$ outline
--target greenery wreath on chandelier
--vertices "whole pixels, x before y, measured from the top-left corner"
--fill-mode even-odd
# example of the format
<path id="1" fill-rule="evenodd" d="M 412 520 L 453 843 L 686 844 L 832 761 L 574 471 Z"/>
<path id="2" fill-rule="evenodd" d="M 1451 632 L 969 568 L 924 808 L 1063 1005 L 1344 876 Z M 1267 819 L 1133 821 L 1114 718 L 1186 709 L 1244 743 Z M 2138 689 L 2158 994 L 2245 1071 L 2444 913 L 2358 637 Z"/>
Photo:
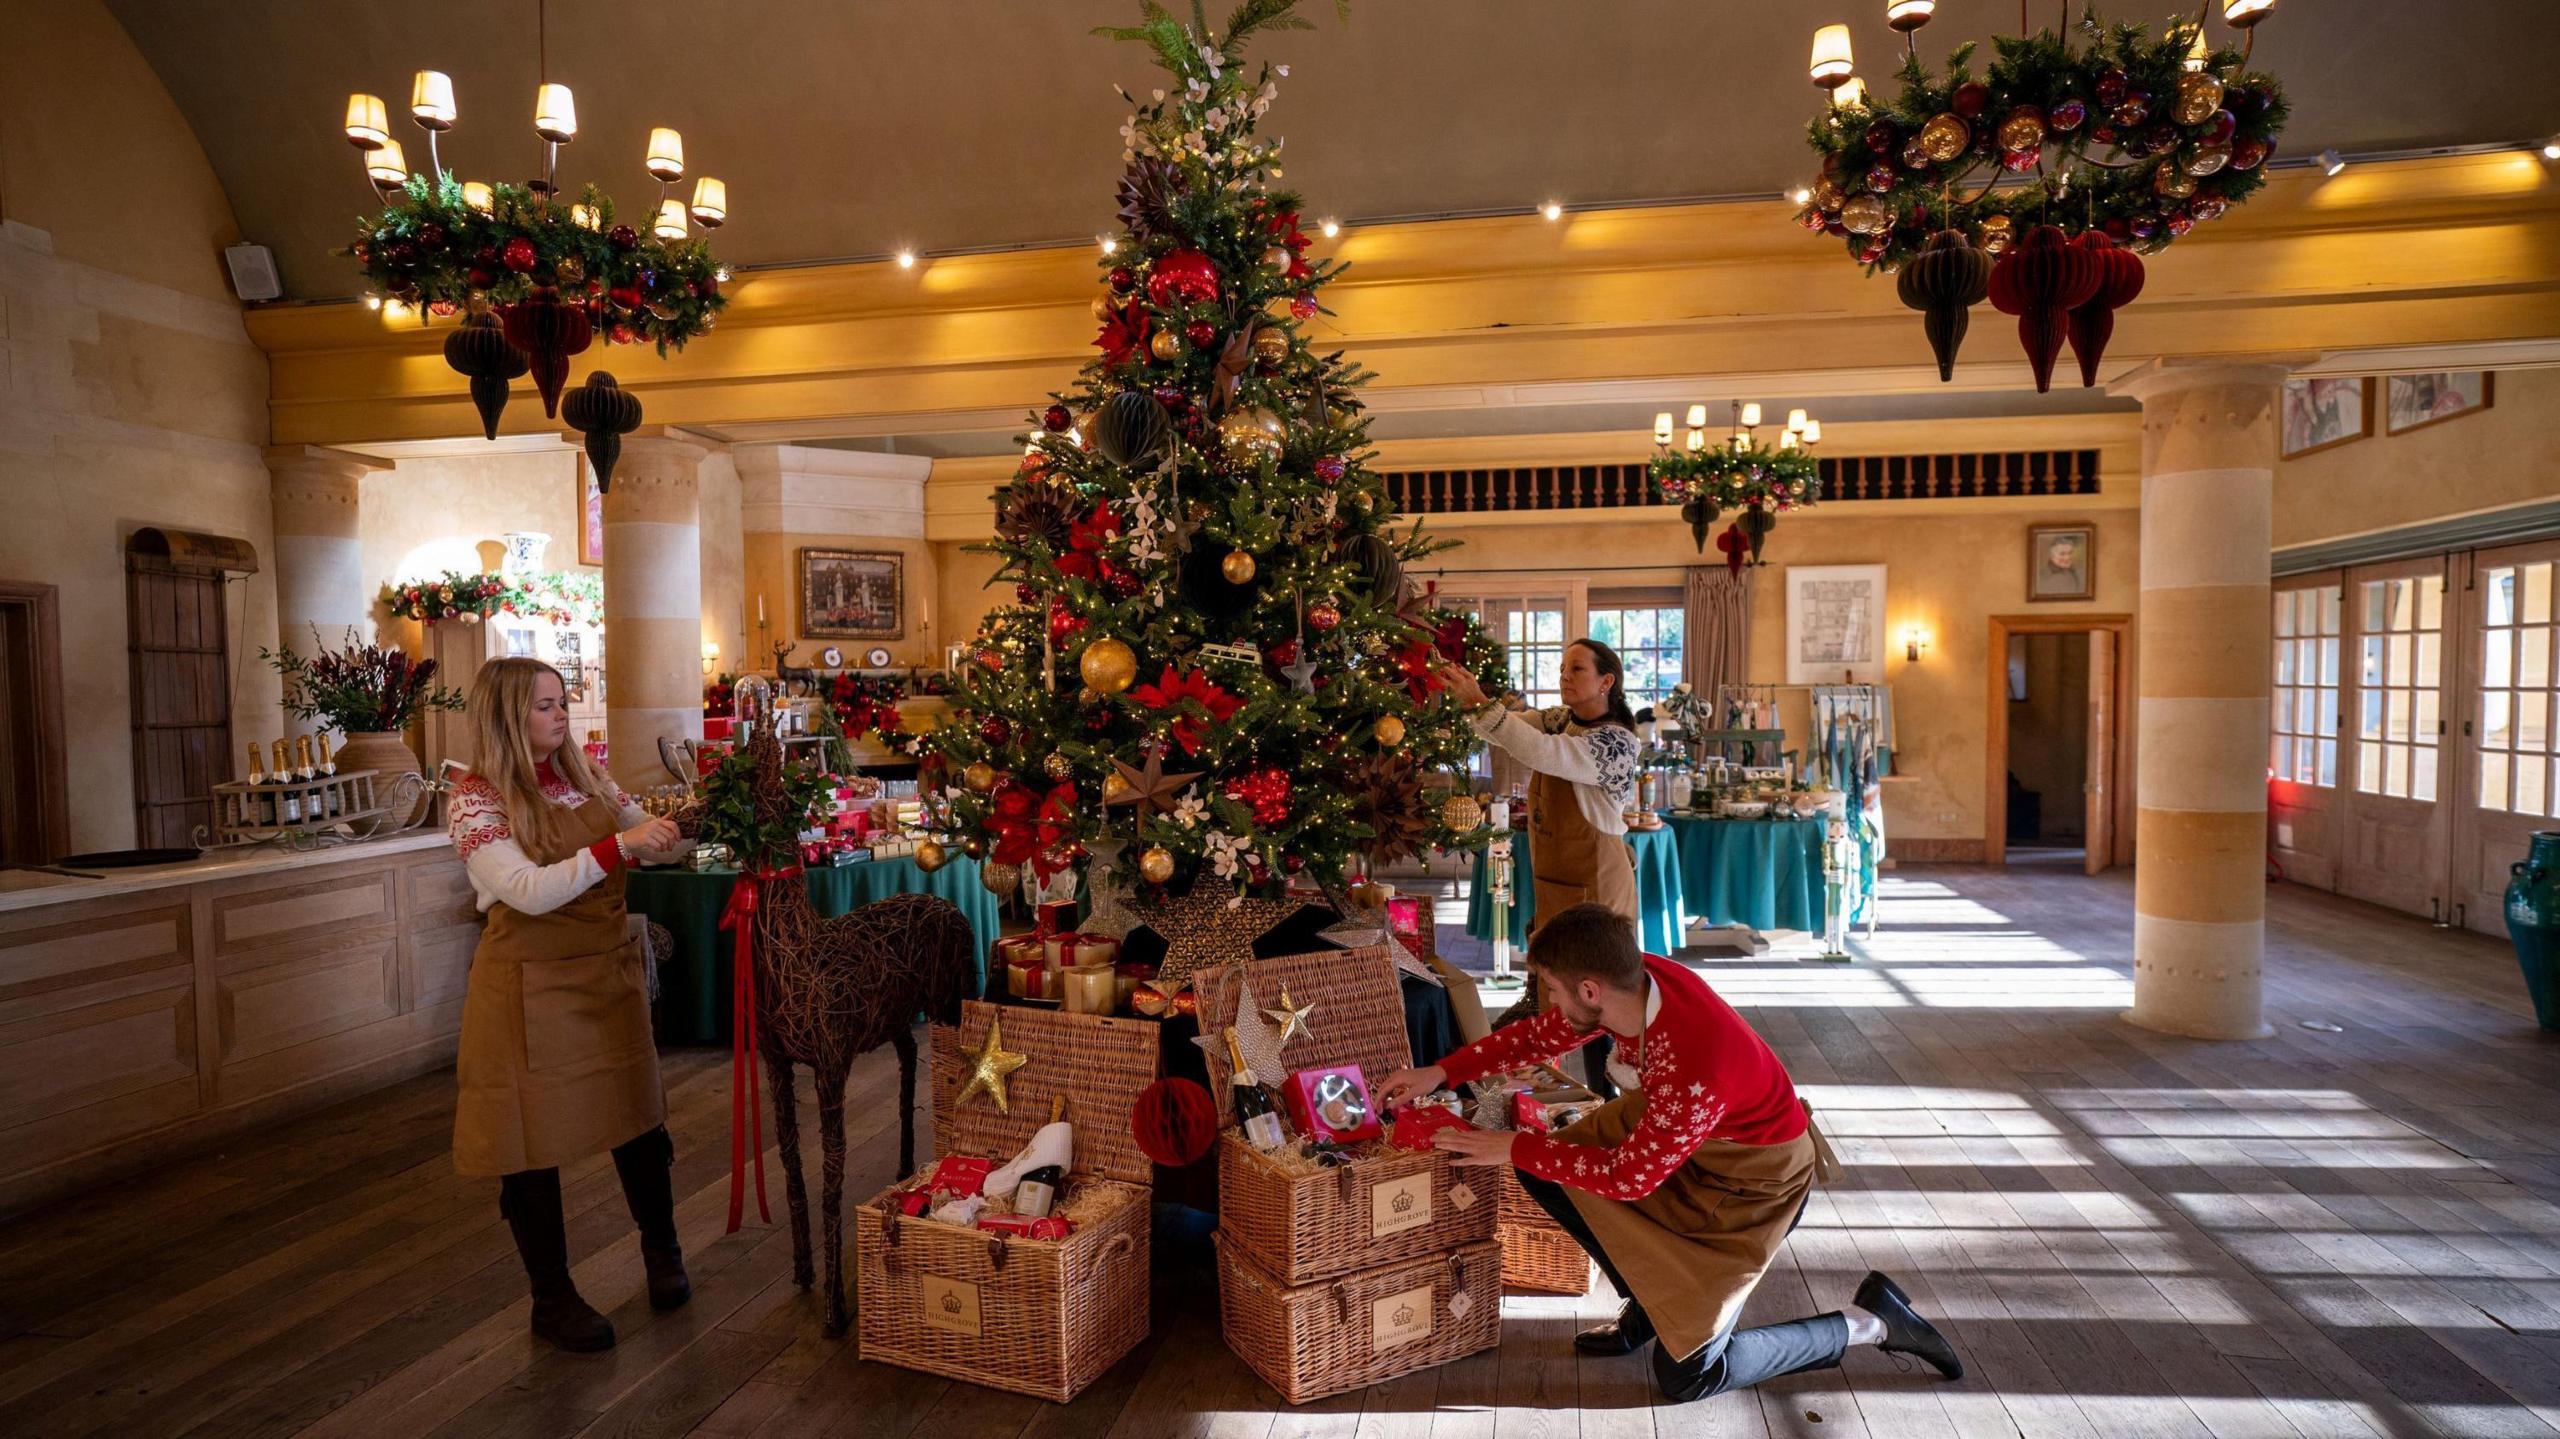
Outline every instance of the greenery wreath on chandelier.
<path id="1" fill-rule="evenodd" d="M 1762 546 L 1779 513 L 1813 506 L 1821 497 L 1820 463 L 1804 449 L 1771 447 L 1753 443 L 1729 442 L 1714 447 L 1658 453 L 1648 465 L 1648 477 L 1664 501 L 1679 504 L 1701 553 L 1708 533 L 1726 511 L 1739 511 L 1732 543 L 1721 542 L 1731 567 L 1742 567 L 1742 546 L 1747 545 L 1750 564 L 1759 565 Z"/>
<path id="2" fill-rule="evenodd" d="M 2245 48 L 2205 46 L 2200 20 L 2179 19 L 2155 40 L 2139 24 L 2104 25 L 2092 6 L 2075 29 L 2083 44 L 2052 30 L 1992 40 L 1997 57 L 1980 79 L 1969 68 L 1976 47 L 1969 42 L 1952 52 L 1944 76 L 1933 76 L 1913 50 L 1901 69 L 1899 96 L 1850 99 L 1816 118 L 1807 129 L 1822 169 L 1798 218 L 1805 227 L 1842 237 L 1851 255 L 1871 270 L 1898 271 L 1939 231 L 1957 229 L 1997 256 L 2030 224 L 2052 223 L 2071 233 L 2095 229 L 2140 253 L 2153 253 L 2258 191 L 2289 110 L 2275 76 L 2246 68 Z"/>

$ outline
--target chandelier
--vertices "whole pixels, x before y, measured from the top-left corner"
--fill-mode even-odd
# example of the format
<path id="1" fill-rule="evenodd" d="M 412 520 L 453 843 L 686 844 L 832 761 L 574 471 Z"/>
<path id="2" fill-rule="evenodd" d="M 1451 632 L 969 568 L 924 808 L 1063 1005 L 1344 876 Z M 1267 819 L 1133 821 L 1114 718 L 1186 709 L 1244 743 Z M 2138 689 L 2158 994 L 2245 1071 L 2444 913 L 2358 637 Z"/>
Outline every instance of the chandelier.
<path id="1" fill-rule="evenodd" d="M 682 136 L 672 128 L 652 129 L 643 168 L 659 185 L 645 229 L 621 221 L 614 201 L 590 183 L 575 200 L 564 204 L 557 177 L 560 148 L 575 140 L 579 124 L 571 89 L 547 78 L 547 19 L 537 3 L 538 86 L 532 127 L 541 144 L 539 175 L 521 184 L 461 180 L 441 165 L 440 140 L 459 120 L 454 87 L 446 73 L 421 69 L 412 80 L 410 116 L 427 135 L 429 168 L 412 174 L 380 96 L 351 94 L 342 133 L 359 150 L 380 211 L 359 221 L 359 236 L 345 252 L 361 265 L 381 300 L 428 315 L 465 315 L 444 346 L 447 363 L 466 378 L 487 438 L 495 439 L 510 381 L 531 372 L 547 415 L 559 416 L 569 360 L 601 337 L 607 344 L 651 342 L 661 355 L 711 328 L 726 300 L 719 287 L 729 276 L 701 237 L 729 218 L 726 184 L 711 175 L 695 178 L 689 202 L 671 192 L 687 175 Z M 569 424 L 584 431 L 601 485 L 608 484 L 619 435 L 638 424 L 638 401 L 599 372 L 569 405 Z"/>
<path id="2" fill-rule="evenodd" d="M 1678 504 L 1702 554 L 1711 528 L 1726 511 L 1738 511 L 1736 520 L 1716 541 L 1731 571 L 1761 564 L 1762 547 L 1780 512 L 1813 506 L 1820 498 L 1820 470 L 1810 451 L 1822 438 L 1821 424 L 1801 408 L 1790 410 L 1783 429 L 1773 442 L 1762 442 L 1763 406 L 1735 401 L 1731 412 L 1733 428 L 1729 436 L 1711 445 L 1707 432 L 1708 409 L 1702 402 L 1688 407 L 1685 443 L 1676 444 L 1672 411 L 1657 414 L 1652 437 L 1656 448 L 1647 475 L 1663 500 Z"/>
<path id="3" fill-rule="evenodd" d="M 2140 25 L 2103 23 L 2092 6 L 2077 24 L 2029 33 L 2023 0 L 2018 37 L 1993 37 L 1994 61 L 1977 78 L 1968 42 L 1934 75 L 1918 57 L 1915 32 L 1932 18 L 1936 0 L 1887 0 L 1886 23 L 1906 39 L 1897 94 L 1873 93 L 1856 74 L 1849 26 L 1823 25 L 1814 36 L 1809 75 L 1831 98 L 1807 134 L 1822 163 L 1817 178 L 1794 193 L 1805 228 L 1841 238 L 1859 264 L 1897 276 L 1901 301 L 1922 313 L 1943 381 L 1948 379 L 1973 306 L 1985 298 L 2013 317 L 2042 392 L 2067 337 L 2079 359 L 2083 385 L 2093 385 L 2116 311 L 2139 295 L 2147 256 L 2258 191 L 2288 109 L 2275 77 L 2248 68 L 2256 26 L 2270 16 L 2277 0 L 2222 0 L 2223 21 L 2240 35 L 2238 46 L 2215 46 L 2205 32 L 2210 0 L 2151 39 Z"/>

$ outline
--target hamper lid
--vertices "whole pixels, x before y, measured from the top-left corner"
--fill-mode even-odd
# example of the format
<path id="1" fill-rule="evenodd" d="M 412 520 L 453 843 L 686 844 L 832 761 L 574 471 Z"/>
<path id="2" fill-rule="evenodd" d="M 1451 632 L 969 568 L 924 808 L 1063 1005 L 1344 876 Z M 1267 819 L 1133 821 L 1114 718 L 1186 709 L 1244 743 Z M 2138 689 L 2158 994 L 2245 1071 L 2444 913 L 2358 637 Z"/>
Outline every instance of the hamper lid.
<path id="1" fill-rule="evenodd" d="M 1255 1009 L 1278 1009 L 1284 989 L 1293 1007 L 1310 1010 L 1301 1032 L 1288 1039 L 1280 1055 L 1289 1071 L 1357 1064 L 1372 1086 L 1387 1074 L 1412 1065 L 1400 977 L 1385 944 L 1371 945 L 1202 968 L 1194 977 L 1201 1033 L 1217 1037 L 1249 1002 Z M 1233 1106 L 1224 1099 L 1233 1074 L 1223 1042 L 1203 1045 L 1222 1126 L 1234 1124 Z"/>
<path id="2" fill-rule="evenodd" d="M 1049 1120 L 1054 1095 L 1066 1095 L 1065 1119 L 1075 1128 L 1072 1175 L 1151 1186 L 1155 1168 L 1132 1137 L 1131 1116 L 1140 1093 L 1160 1075 L 1159 1025 L 1151 1021 L 967 1001 L 958 1027 L 934 1026 L 931 1032 L 931 1079 L 935 1151 L 1007 1161 Z M 955 1106 L 992 1024 L 998 1027 L 1001 1050 L 1026 1057 L 1006 1078 L 1008 1109 L 1001 1112 L 983 1092 Z"/>

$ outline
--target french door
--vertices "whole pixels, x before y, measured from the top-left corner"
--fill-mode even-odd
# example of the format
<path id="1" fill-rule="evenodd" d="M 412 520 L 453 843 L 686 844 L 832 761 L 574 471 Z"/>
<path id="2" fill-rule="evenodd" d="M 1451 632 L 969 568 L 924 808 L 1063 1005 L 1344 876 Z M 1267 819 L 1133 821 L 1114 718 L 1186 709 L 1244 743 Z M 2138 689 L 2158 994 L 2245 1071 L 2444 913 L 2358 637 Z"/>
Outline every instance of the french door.
<path id="1" fill-rule="evenodd" d="M 2502 903 L 2511 865 L 2525 854 L 2532 832 L 2560 827 L 2560 758 L 2554 736 L 2560 729 L 2560 540 L 2477 552 L 2469 557 L 2465 659 L 2476 684 L 2459 722 L 2465 750 L 2456 785 L 2461 822 L 2455 826 L 2450 889 L 2456 917 L 2471 928 L 2503 937 Z"/>
<path id="2" fill-rule="evenodd" d="M 2345 576 L 2332 570 L 2277 579 L 2273 593 L 2273 676 L 2269 770 L 2270 851 L 2284 879 L 2323 889 L 2337 888 L 2336 857 L 2342 721 L 2345 715 L 2343 667 Z"/>
<path id="3" fill-rule="evenodd" d="M 2450 918 L 2447 865 L 2451 842 L 2451 774 L 2443 700 L 2450 678 L 2444 637 L 2450 556 L 2357 567 L 2346 574 L 2347 710 L 2352 719 L 2342 757 L 2337 883 L 2340 892 L 2429 918 Z"/>

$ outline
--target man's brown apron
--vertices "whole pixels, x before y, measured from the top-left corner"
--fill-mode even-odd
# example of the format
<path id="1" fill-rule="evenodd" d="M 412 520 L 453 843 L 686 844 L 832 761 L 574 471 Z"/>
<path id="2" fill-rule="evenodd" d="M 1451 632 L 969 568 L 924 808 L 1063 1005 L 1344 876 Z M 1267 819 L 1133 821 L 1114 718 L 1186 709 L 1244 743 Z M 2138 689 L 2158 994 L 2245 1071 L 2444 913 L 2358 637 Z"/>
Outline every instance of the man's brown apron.
<path id="1" fill-rule="evenodd" d="M 552 1167 L 623 1144 L 663 1123 L 664 1103 L 647 999 L 643 942 L 627 937 L 624 873 L 618 869 L 565 905 L 544 915 L 526 915 L 502 903 L 492 906 L 470 970 L 457 1062 L 459 1089 L 453 1147 L 456 1170 L 464 1175 L 497 1175 Z M 551 846 L 518 836 L 536 864 L 555 864 L 615 832 L 617 815 L 603 801 L 591 798 L 573 813 Z"/>
<path id="2" fill-rule="evenodd" d="M 1534 935 L 1547 918 L 1586 900 L 1603 903 L 1632 923 L 1638 920 L 1637 893 L 1630 850 L 1623 836 L 1602 833 L 1584 816 L 1574 782 L 1544 773 L 1533 773 L 1529 790 L 1529 825 L 1533 879 L 1533 907 L 1529 932 Z M 1535 718 L 1547 732 L 1582 733 L 1588 729 L 1564 710 Z"/>
<path id="3" fill-rule="evenodd" d="M 1664 1352 L 1686 1358 L 1731 1323 L 1771 1263 L 1816 1181 L 1820 1140 L 1810 1122 L 1805 1133 L 1786 1143 L 1764 1146 L 1709 1140 L 1651 1194 L 1633 1201 L 1612 1200 L 1565 1184 L 1565 1191 L 1657 1330 Z M 1625 1143 L 1643 1113 L 1644 1095 L 1628 1091 L 1557 1134 L 1559 1141 L 1613 1148 Z"/>

